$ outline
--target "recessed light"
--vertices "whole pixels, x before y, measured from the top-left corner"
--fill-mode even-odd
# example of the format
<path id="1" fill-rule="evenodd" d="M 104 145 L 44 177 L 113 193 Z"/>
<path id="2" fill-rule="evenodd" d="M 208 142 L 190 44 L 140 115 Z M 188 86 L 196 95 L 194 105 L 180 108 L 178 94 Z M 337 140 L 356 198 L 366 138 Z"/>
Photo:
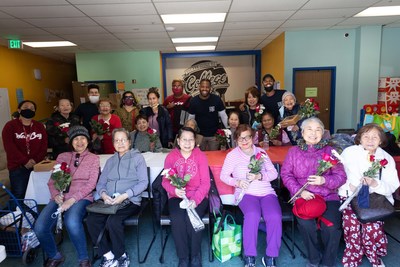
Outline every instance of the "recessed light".
<path id="1" fill-rule="evenodd" d="M 182 46 L 176 47 L 176 50 L 180 52 L 187 51 L 202 51 L 211 50 L 215 50 L 216 46 L 210 45 L 212 46 Z"/>
<path id="2" fill-rule="evenodd" d="M 355 15 L 354 17 L 360 17 L 379 16 L 393 16 L 400 15 L 400 6 L 383 6 L 381 7 L 370 7 Z"/>
<path id="3" fill-rule="evenodd" d="M 175 31 L 175 27 L 169 26 L 164 28 L 167 30 L 165 31 L 173 32 L 171 31 Z"/>
<path id="4" fill-rule="evenodd" d="M 196 14 L 175 14 L 161 15 L 162 21 L 163 19 L 164 24 L 172 24 L 191 23 L 206 23 L 217 22 L 221 22 L 225 21 L 226 13 L 198 13 Z"/>
<path id="5" fill-rule="evenodd" d="M 23 42 L 24 45 L 29 46 L 35 48 L 52 47 L 62 47 L 71 46 L 75 46 L 77 45 L 73 43 L 68 41 L 51 41 L 47 42 Z"/>
<path id="6" fill-rule="evenodd" d="M 191 43 L 208 42 L 216 42 L 218 41 L 218 37 L 189 37 L 187 38 L 173 38 L 171 39 L 173 43 Z"/>

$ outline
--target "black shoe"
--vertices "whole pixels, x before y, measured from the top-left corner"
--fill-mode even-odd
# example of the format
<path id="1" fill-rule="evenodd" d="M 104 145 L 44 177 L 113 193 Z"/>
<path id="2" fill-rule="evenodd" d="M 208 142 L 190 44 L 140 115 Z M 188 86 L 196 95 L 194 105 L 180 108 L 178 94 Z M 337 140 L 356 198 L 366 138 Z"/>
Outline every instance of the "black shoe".
<path id="1" fill-rule="evenodd" d="M 244 267 L 254 267 L 256 266 L 255 261 L 255 257 L 253 256 L 245 256 L 244 259 L 244 265 L 245 263 Z"/>
<path id="2" fill-rule="evenodd" d="M 189 267 L 189 259 L 187 258 L 180 258 L 179 261 L 178 267 Z"/>
<path id="3" fill-rule="evenodd" d="M 197 255 L 192 257 L 190 262 L 191 266 L 192 267 L 202 267 L 202 261 L 201 254 L 199 254 Z"/>
<path id="4" fill-rule="evenodd" d="M 262 263 L 264 267 L 276 267 L 275 259 L 274 257 L 264 256 L 262 259 Z"/>

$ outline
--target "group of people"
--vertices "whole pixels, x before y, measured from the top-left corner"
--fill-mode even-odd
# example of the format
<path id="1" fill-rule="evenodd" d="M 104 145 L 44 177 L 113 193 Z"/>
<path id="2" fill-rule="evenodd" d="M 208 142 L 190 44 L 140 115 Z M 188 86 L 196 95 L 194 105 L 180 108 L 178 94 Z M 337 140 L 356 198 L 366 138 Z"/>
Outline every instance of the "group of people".
<path id="1" fill-rule="evenodd" d="M 41 161 L 47 154 L 47 142 L 55 148 L 56 163 L 68 165 L 72 178 L 68 191 L 60 192 L 54 188 L 54 180 L 50 179 L 48 185 L 52 198 L 40 214 L 34 230 L 48 258 L 45 266 L 54 267 L 63 263 L 65 258 L 57 248 L 52 231 L 58 221 L 52 215 L 58 210 L 62 212 L 65 226 L 78 255 L 79 266 L 91 266 L 87 251 L 83 221 L 86 214 L 86 208 L 93 200 L 93 190 L 107 204 L 116 205 L 127 201 L 130 203 L 112 215 L 89 213 L 86 222 L 91 240 L 95 243 L 105 229 L 106 234 L 98 241 L 102 267 L 129 266 L 130 260 L 124 244 L 123 221 L 140 210 L 141 194 L 148 186 L 146 163 L 141 153 L 148 151 L 157 152 L 165 148 L 172 148 L 165 160 L 164 169 L 173 169 L 179 178 L 191 177 L 184 188 L 175 187 L 167 177 L 163 177 L 162 184 L 167 193 L 172 232 L 180 267 L 201 267 L 201 247 L 202 233 L 195 230 L 181 204 L 182 199 L 188 199 L 187 208 L 193 208 L 201 218 L 207 212 L 210 177 L 207 160 L 203 150 L 217 150 L 219 145 L 214 135 L 221 125 L 231 130 L 230 150 L 227 154 L 220 175 L 221 181 L 235 188 L 235 195 L 238 205 L 244 216 L 243 235 L 243 252 L 245 267 L 255 267 L 257 259 L 257 241 L 260 218 L 264 219 L 266 234 L 266 249 L 261 261 L 264 266 L 277 266 L 282 237 L 282 214 L 277 194 L 270 183 L 278 177 L 278 173 L 268 156 L 262 148 L 263 136 L 270 133 L 278 121 L 293 114 L 298 107 L 294 95 L 288 92 L 273 89 L 274 79 L 269 73 L 262 78 L 265 92 L 261 97 L 258 88 L 250 87 L 245 94 L 245 103 L 241 110 L 232 112 L 227 116 L 224 105 L 219 97 L 211 93 L 211 81 L 202 79 L 199 86 L 199 95 L 192 98 L 184 94 L 182 80 L 173 80 L 173 95 L 165 99 L 164 106 L 159 104 L 160 96 L 156 88 L 151 88 L 147 95 L 150 106 L 140 109 L 132 92 L 125 92 L 122 96 L 120 107 L 111 113 L 111 101 L 99 99 L 99 88 L 92 84 L 88 90 L 89 102 L 82 104 L 72 114 L 72 103 L 65 99 L 59 101 L 58 110 L 46 124 L 46 128 L 40 123 L 33 120 L 37 107 L 33 101 L 23 101 L 18 105 L 19 118 L 7 123 L 3 131 L 3 140 L 6 151 L 12 191 L 19 198 L 23 198 L 33 165 Z M 295 135 L 280 128 L 276 138 L 270 140 L 270 145 L 286 145 L 296 141 L 296 146 L 291 147 L 282 166 L 280 175 L 284 185 L 292 196 L 297 195 L 303 204 L 322 199 L 325 207 L 317 217 L 295 212 L 296 217 L 307 255 L 307 266 L 335 266 L 342 231 L 346 245 L 342 261 L 343 266 L 360 266 L 364 254 L 374 267 L 384 266 L 382 259 L 387 253 L 387 241 L 383 228 L 384 222 L 360 223 L 350 205 L 339 213 L 340 203 L 350 196 L 360 184 L 369 185 L 369 192 L 383 195 L 393 204 L 392 193 L 400 186 L 393 158 L 380 147 L 386 144 L 386 135 L 378 125 L 368 124 L 360 129 L 355 138 L 355 145 L 346 148 L 342 154 L 342 162 L 316 175 L 325 156 L 332 155 L 332 148 L 323 137 L 324 125 L 317 117 L 310 117 L 291 128 Z M 388 163 L 378 177 L 368 177 L 363 173 L 372 166 L 371 155 L 378 160 L 386 159 Z M 101 143 L 102 152 L 112 154 L 100 173 L 99 157 L 90 151 L 96 139 Z M 102 125 L 103 133 L 95 133 L 93 119 Z M 260 167 L 255 173 L 248 168 L 256 160 Z M 300 204 L 295 204 L 295 209 L 300 210 Z M 321 233 L 321 239 L 317 238 L 319 228 Z"/>

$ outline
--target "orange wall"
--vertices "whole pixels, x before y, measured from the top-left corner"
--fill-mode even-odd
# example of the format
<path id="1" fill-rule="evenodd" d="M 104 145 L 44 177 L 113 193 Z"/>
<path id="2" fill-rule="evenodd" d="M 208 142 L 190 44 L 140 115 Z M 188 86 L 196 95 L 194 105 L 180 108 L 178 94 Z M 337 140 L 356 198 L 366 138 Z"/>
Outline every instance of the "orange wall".
<path id="1" fill-rule="evenodd" d="M 261 54 L 261 76 L 268 73 L 272 74 L 274 76 L 275 80 L 280 82 L 280 88 L 285 90 L 284 83 L 284 58 L 285 36 L 284 32 L 262 49 Z"/>
<path id="2" fill-rule="evenodd" d="M 7 88 L 9 96 L 11 113 L 17 110 L 16 88 L 23 88 L 24 100 L 33 100 L 38 106 L 35 119 L 40 120 L 49 117 L 53 110 L 53 106 L 57 105 L 58 97 L 62 95 L 72 99 L 72 81 L 76 80 L 76 68 L 74 64 L 70 64 L 63 62 L 54 60 L 19 50 L 11 50 L 6 47 L 0 46 L 0 88 Z M 41 80 L 35 80 L 34 75 L 34 69 L 40 69 L 42 78 Z M 45 89 L 49 89 L 54 97 L 50 97 L 50 102 L 46 102 Z"/>

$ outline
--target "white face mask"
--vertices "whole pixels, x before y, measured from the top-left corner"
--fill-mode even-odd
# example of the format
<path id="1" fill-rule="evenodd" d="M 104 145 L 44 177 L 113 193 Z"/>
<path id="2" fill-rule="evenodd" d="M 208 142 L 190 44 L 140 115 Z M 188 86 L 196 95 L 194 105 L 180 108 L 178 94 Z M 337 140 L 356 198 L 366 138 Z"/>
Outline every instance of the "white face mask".
<path id="1" fill-rule="evenodd" d="M 94 104 L 98 103 L 100 98 L 100 96 L 89 96 L 89 101 Z"/>

